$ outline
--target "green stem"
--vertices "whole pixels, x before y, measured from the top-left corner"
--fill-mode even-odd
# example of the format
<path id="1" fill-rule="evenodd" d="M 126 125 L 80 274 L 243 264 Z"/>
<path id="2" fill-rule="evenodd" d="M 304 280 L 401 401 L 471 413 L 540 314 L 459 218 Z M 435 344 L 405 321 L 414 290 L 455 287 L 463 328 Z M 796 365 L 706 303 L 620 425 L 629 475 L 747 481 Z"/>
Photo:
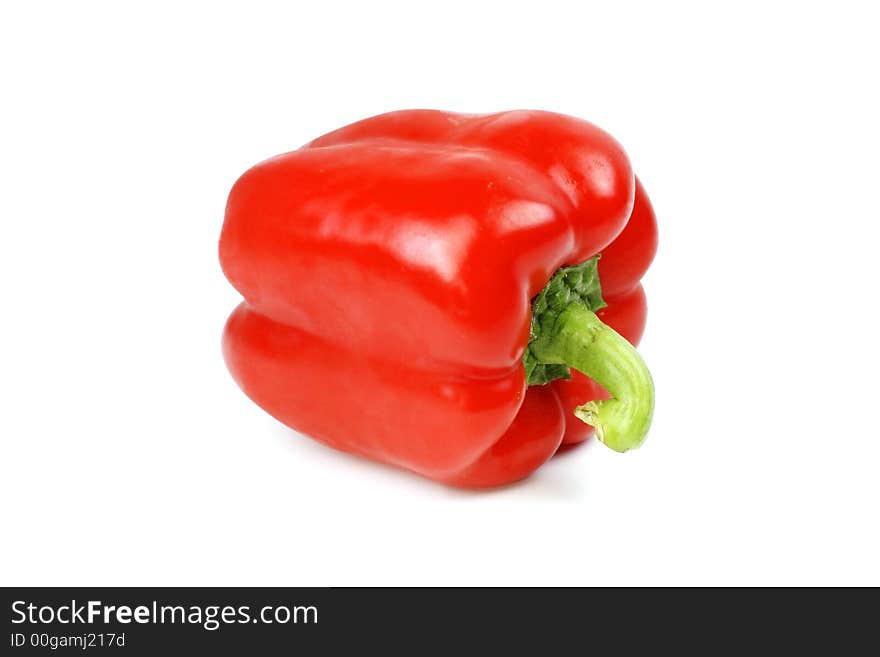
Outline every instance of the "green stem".
<path id="1" fill-rule="evenodd" d="M 642 358 L 629 342 L 600 320 L 596 314 L 580 303 L 569 303 L 540 336 L 529 344 L 530 351 L 541 363 L 563 365 L 576 369 L 600 384 L 613 398 L 606 400 L 589 402 L 575 409 L 575 415 L 586 423 L 595 427 L 597 439 L 619 453 L 638 447 L 644 440 L 651 422 L 654 404 L 654 390 L 652 378 Z"/>

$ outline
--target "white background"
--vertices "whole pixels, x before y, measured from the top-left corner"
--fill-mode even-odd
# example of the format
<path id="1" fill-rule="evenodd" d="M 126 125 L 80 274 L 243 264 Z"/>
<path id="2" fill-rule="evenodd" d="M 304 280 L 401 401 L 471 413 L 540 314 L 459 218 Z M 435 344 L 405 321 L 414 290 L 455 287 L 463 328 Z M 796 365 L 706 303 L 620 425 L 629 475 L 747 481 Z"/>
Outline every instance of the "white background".
<path id="1" fill-rule="evenodd" d="M 880 178 L 876 22 L 867 3 L 799 3 L 557 3 L 528 3 L 141 3 L 5 3 L 0 14 L 0 273 L 3 295 L 0 349 L 0 521 L 1 584 L 186 585 L 880 584 L 877 298 L 878 182 Z M 426 106 L 472 112 L 539 107 L 587 118 L 614 134 L 628 151 L 655 204 L 661 227 L 660 252 L 645 282 L 651 313 L 642 349 L 658 388 L 655 424 L 644 448 L 622 456 L 594 443 L 553 460 L 523 484 L 485 493 L 460 492 L 330 450 L 282 427 L 244 397 L 225 370 L 218 343 L 224 320 L 239 298 L 220 272 L 216 250 L 227 190 L 244 168 L 346 123 L 386 110 Z"/>

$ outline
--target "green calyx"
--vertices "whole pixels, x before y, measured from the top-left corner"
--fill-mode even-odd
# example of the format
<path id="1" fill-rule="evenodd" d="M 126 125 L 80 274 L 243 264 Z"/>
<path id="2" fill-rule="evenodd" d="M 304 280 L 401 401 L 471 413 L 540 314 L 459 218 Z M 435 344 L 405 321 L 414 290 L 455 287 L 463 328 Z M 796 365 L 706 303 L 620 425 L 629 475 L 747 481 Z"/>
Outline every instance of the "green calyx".
<path id="1" fill-rule="evenodd" d="M 544 362 L 534 353 L 533 344 L 553 331 L 557 315 L 574 303 L 581 305 L 592 311 L 596 311 L 606 306 L 601 294 L 601 287 L 598 274 L 598 259 L 598 255 L 580 264 L 559 269 L 532 302 L 532 316 L 529 342 L 523 357 L 527 385 L 542 385 L 559 378 L 567 379 L 571 378 L 569 365 Z"/>
<path id="2" fill-rule="evenodd" d="M 654 389 L 650 373 L 639 355 L 629 342 L 600 320 L 594 312 L 606 306 L 602 298 L 597 256 L 579 265 L 559 269 L 540 293 L 533 299 L 530 338 L 523 359 L 527 384 L 542 385 L 559 378 L 570 378 L 570 368 L 576 369 L 603 386 L 613 398 L 601 401 L 591 401 L 575 409 L 575 415 L 595 428 L 597 438 L 612 449 L 622 452 L 639 446 L 644 440 L 652 418 L 654 402 Z"/>

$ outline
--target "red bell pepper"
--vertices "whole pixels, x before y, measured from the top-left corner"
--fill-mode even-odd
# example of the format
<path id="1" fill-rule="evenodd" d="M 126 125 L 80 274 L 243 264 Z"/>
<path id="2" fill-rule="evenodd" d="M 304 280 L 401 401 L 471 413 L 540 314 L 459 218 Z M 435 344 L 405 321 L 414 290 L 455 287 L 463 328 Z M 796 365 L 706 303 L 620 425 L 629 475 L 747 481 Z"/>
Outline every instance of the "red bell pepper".
<path id="1" fill-rule="evenodd" d="M 453 485 L 476 487 L 502 484 L 525 477 L 553 455 L 561 444 L 583 441 L 595 426 L 598 439 L 620 452 L 641 444 L 654 411 L 652 378 L 634 348 L 645 326 L 645 297 L 639 282 L 656 250 L 656 224 L 651 206 L 621 147 L 610 136 L 588 122 L 548 112 L 518 111 L 476 116 L 419 110 L 394 112 L 357 122 L 253 167 L 236 182 L 229 197 L 219 246 L 223 272 L 246 299 L 228 319 L 223 338 L 224 355 L 232 374 L 247 395 L 281 422 L 338 449 L 383 461 Z"/>

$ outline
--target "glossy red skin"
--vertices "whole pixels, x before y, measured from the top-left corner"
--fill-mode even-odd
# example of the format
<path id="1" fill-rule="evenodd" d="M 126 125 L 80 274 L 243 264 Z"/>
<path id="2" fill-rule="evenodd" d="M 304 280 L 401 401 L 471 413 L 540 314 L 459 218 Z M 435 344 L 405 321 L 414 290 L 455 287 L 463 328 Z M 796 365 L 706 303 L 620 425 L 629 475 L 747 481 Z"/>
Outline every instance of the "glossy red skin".
<path id="1" fill-rule="evenodd" d="M 229 318 L 223 340 L 225 358 L 234 377 L 250 397 L 280 421 L 333 447 L 389 463 L 453 485 L 476 487 L 503 484 L 526 476 L 557 451 L 568 423 L 563 408 L 579 380 L 526 389 L 521 361 L 529 333 L 529 302 L 560 266 L 581 262 L 601 251 L 600 278 L 608 277 L 622 301 L 605 309 L 608 321 L 640 334 L 644 323 L 644 304 L 631 303 L 638 281 L 651 260 L 640 246 L 656 244 L 656 237 L 624 229 L 632 214 L 636 183 L 623 149 L 608 135 L 584 121 L 545 112 L 517 112 L 472 116 L 418 110 L 392 113 L 368 119 L 321 137 L 299 150 L 263 162 L 242 175 L 230 193 L 219 250 L 224 273 L 246 299 Z M 615 237 L 629 246 L 615 250 Z"/>

